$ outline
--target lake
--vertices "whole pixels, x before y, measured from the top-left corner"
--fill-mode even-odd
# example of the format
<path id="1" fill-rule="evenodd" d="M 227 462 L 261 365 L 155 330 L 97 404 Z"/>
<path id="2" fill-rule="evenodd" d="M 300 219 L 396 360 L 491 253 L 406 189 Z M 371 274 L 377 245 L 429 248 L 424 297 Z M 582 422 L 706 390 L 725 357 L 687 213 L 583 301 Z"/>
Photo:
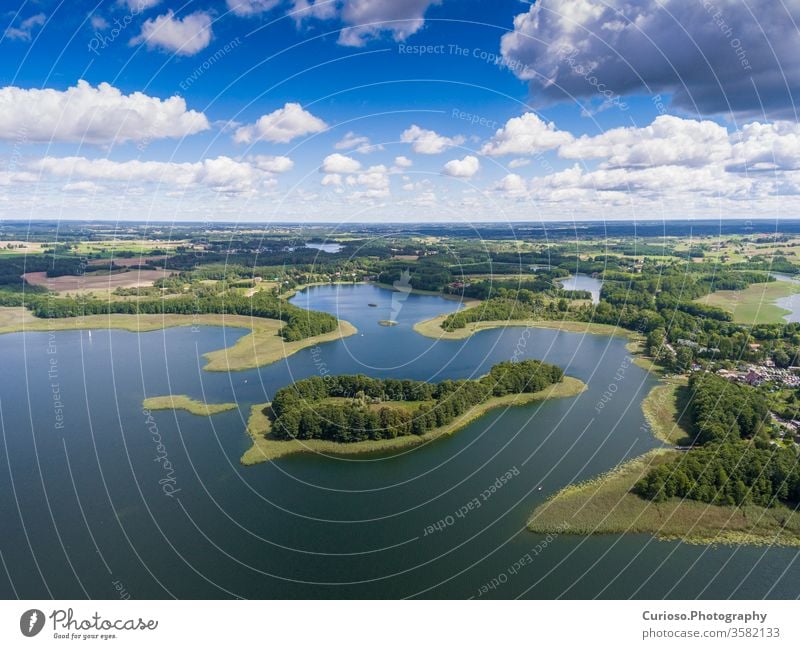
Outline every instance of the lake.
<path id="1" fill-rule="evenodd" d="M 576 274 L 556 280 L 563 290 L 577 290 L 590 291 L 593 304 L 598 304 L 600 299 L 600 292 L 602 288 L 603 281 L 584 274 Z"/>
<path id="2" fill-rule="evenodd" d="M 524 328 L 490 329 L 463 341 L 435 341 L 415 334 L 412 323 L 458 309 L 458 303 L 433 296 L 394 293 L 367 284 L 312 287 L 292 298 L 296 305 L 328 311 L 354 323 L 360 333 L 256 370 L 234 373 L 204 373 L 202 353 L 232 344 L 247 331 L 214 327 L 178 328 L 139 334 L 117 331 L 2 334 L 0 498 L 3 528 L 0 538 L 0 595 L 6 598 L 116 598 L 115 579 L 135 598 L 328 598 L 475 597 L 484 584 L 497 583 L 484 597 L 572 598 L 798 597 L 800 574 L 796 549 L 709 547 L 657 541 L 645 535 L 544 538 L 526 531 L 525 522 L 535 507 L 563 485 L 594 476 L 657 445 L 645 424 L 639 403 L 656 381 L 628 360 L 624 339 Z M 389 457 L 328 458 L 303 454 L 244 468 L 237 461 L 249 444 L 243 427 L 251 404 L 267 401 L 282 385 L 325 371 L 430 380 L 475 377 L 516 354 L 552 362 L 588 383 L 589 390 L 576 397 L 491 412 L 451 437 Z M 240 409 L 207 418 L 167 411 L 143 413 L 141 399 L 166 393 L 185 394 L 211 402 L 236 401 Z M 595 406 L 612 384 L 616 395 L 599 412 Z M 534 559 L 509 573 L 529 553 L 545 544 Z M 387 328 L 376 323 L 392 315 L 399 325 Z M 495 490 L 499 476 L 513 476 Z"/>
<path id="3" fill-rule="evenodd" d="M 774 303 L 779 307 L 787 310 L 791 312 L 783 316 L 785 322 L 800 322 L 800 292 L 785 297 L 776 299 Z M 793 284 L 800 284 L 800 280 L 793 276 L 774 272 L 770 274 L 778 281 L 789 282 Z"/>

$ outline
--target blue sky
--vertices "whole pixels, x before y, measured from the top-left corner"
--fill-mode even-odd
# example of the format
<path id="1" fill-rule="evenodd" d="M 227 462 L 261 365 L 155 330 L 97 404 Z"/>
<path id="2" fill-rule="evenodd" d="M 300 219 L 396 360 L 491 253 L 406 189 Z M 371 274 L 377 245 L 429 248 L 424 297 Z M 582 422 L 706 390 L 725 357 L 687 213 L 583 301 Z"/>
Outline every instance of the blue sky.
<path id="1" fill-rule="evenodd" d="M 448 221 L 799 216 L 800 138 L 794 102 L 800 47 L 791 7 L 763 7 L 757 21 L 741 0 L 542 1 L 496 0 L 215 0 L 180 2 L 165 0 L 109 0 L 102 2 L 32 0 L 3 3 L 0 31 L 0 216 L 11 219 L 65 218 L 263 221 Z"/>

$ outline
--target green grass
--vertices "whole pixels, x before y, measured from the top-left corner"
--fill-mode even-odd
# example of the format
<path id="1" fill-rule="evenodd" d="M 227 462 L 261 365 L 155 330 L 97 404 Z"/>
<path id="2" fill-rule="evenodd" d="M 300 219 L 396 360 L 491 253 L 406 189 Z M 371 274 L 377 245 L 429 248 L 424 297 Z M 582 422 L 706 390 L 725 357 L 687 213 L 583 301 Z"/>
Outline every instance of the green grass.
<path id="1" fill-rule="evenodd" d="M 635 337 L 634 333 L 616 326 L 598 323 L 558 320 L 509 320 L 476 322 L 468 323 L 465 327 L 451 331 L 442 330 L 441 324 L 449 314 L 443 314 L 431 319 L 416 323 L 413 328 L 418 333 L 424 336 L 438 339 L 453 340 L 458 340 L 467 338 L 479 331 L 496 328 L 517 327 L 546 328 L 569 332 L 616 336 Z"/>
<path id="2" fill-rule="evenodd" d="M 753 284 L 746 289 L 734 291 L 717 291 L 696 300 L 700 303 L 721 308 L 732 314 L 734 322 L 745 324 L 758 324 L 781 323 L 786 321 L 782 318 L 791 312 L 778 306 L 774 302 L 778 299 L 800 292 L 800 285 L 788 282 L 777 281 L 765 283 Z"/>
<path id="3" fill-rule="evenodd" d="M 697 501 L 673 499 L 657 504 L 631 493 L 631 489 L 637 480 L 652 468 L 678 457 L 681 451 L 657 449 L 624 464 L 612 471 L 587 482 L 566 487 L 537 508 L 528 522 L 529 530 L 539 533 L 557 532 L 582 535 L 595 534 L 650 533 L 661 539 L 679 539 L 689 543 L 709 544 L 800 545 L 800 514 L 783 505 L 772 508 L 753 506 L 740 507 L 709 505 Z"/>
<path id="4" fill-rule="evenodd" d="M 435 429 L 423 435 L 410 435 L 384 440 L 373 440 L 351 443 L 341 443 L 325 440 L 277 440 L 270 437 L 271 427 L 271 420 L 267 413 L 269 409 L 269 404 L 260 404 L 252 407 L 247 429 L 252 441 L 252 446 L 245 452 L 240 461 L 244 466 L 270 461 L 293 454 L 302 453 L 312 453 L 329 456 L 353 456 L 368 453 L 384 453 L 402 450 L 428 443 L 434 440 L 454 433 L 491 410 L 497 408 L 518 406 L 545 399 L 574 397 L 584 391 L 587 386 L 581 381 L 572 377 L 565 377 L 562 381 L 536 393 L 506 395 L 488 400 L 471 408 L 448 425 Z"/>
<path id="5" fill-rule="evenodd" d="M 691 443 L 691 424 L 688 411 L 689 391 L 686 378 L 677 378 L 667 379 L 652 389 L 642 403 L 642 409 L 655 437 L 666 443 L 679 446 Z"/>
<path id="6" fill-rule="evenodd" d="M 143 408 L 149 410 L 157 410 L 180 409 L 187 411 L 198 416 L 209 416 L 238 408 L 235 403 L 228 403 L 210 404 L 197 400 L 191 398 L 186 395 L 168 395 L 148 398 L 143 400 Z"/>
<path id="7" fill-rule="evenodd" d="M 337 329 L 330 333 L 293 342 L 286 342 L 277 333 L 286 324 L 278 320 L 235 315 L 205 314 L 196 316 L 171 314 L 159 315 L 126 315 L 122 314 L 96 315 L 72 318 L 38 318 L 22 307 L 0 307 L 0 334 L 21 331 L 44 331 L 90 329 L 121 329 L 134 332 L 150 331 L 179 326 L 218 326 L 250 329 L 251 333 L 239 338 L 235 344 L 228 348 L 210 352 L 204 355 L 208 362 L 203 368 L 208 371 L 237 371 L 264 366 L 285 358 L 305 348 L 353 335 L 358 331 L 347 321 L 340 321 Z"/>

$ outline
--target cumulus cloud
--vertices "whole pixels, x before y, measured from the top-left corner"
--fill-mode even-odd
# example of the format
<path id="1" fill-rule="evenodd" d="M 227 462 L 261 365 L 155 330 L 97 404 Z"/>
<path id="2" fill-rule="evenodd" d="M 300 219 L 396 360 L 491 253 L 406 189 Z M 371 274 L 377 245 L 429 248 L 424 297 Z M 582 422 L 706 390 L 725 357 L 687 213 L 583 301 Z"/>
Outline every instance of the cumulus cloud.
<path id="1" fill-rule="evenodd" d="M 357 135 L 354 131 L 350 131 L 338 142 L 333 146 L 337 150 L 353 150 L 358 153 L 365 154 L 371 153 L 377 151 L 383 150 L 383 145 L 371 145 L 369 137 Z"/>
<path id="2" fill-rule="evenodd" d="M 172 52 L 181 56 L 193 55 L 207 47 L 212 38 L 211 19 L 210 14 L 200 11 L 190 14 L 182 18 L 176 18 L 173 11 L 169 10 L 166 14 L 146 21 L 142 26 L 140 35 L 130 41 L 132 45 L 144 42 L 148 48 L 157 48 Z"/>
<path id="3" fill-rule="evenodd" d="M 746 171 L 789 170 L 800 169 L 800 126 L 794 122 L 783 122 L 765 123 L 753 122 L 743 126 L 740 132 L 734 134 L 731 156 L 728 166 L 730 170 Z"/>
<path id="4" fill-rule="evenodd" d="M 674 0 L 540 0 L 514 19 L 514 30 L 501 37 L 501 54 L 515 64 L 510 68 L 521 78 L 530 81 L 535 93 L 547 100 L 601 97 L 601 93 L 616 95 L 669 93 L 677 107 L 702 114 L 723 113 L 793 115 L 800 83 L 800 38 L 795 24 L 800 17 L 797 3 L 761 3 L 755 18 L 748 3 L 737 0 L 715 0 L 711 2 L 688 2 Z"/>
<path id="5" fill-rule="evenodd" d="M 23 132 L 28 142 L 86 142 L 94 144 L 105 144 L 134 140 L 184 137 L 210 128 L 204 113 L 187 110 L 185 100 L 177 96 L 164 100 L 137 92 L 127 95 L 105 82 L 95 87 L 82 80 L 75 86 L 63 91 L 48 89 L 24 89 L 12 86 L 0 88 L 0 139 L 17 140 Z"/>
<path id="6" fill-rule="evenodd" d="M 518 197 L 526 195 L 528 191 L 526 183 L 524 179 L 520 175 L 512 173 L 507 175 L 493 186 L 494 191 L 498 191 L 510 196 Z"/>
<path id="7" fill-rule="evenodd" d="M 406 168 L 410 167 L 414 164 L 408 157 L 404 156 L 398 156 L 393 160 L 396 167 L 402 168 Z"/>
<path id="8" fill-rule="evenodd" d="M 90 23 L 93 29 L 101 31 L 109 28 L 109 24 L 103 17 L 98 15 L 93 15 L 90 20 Z"/>
<path id="9" fill-rule="evenodd" d="M 287 143 L 296 138 L 323 131 L 327 128 L 327 124 L 304 109 L 297 103 L 286 103 L 284 107 L 262 116 L 253 124 L 237 128 L 234 134 L 234 142 L 248 144 L 255 141 L 262 140 L 277 143 Z"/>
<path id="10" fill-rule="evenodd" d="M 257 168 L 263 171 L 271 173 L 284 173 L 292 169 L 295 163 L 289 158 L 285 156 L 253 156 L 250 160 Z"/>
<path id="11" fill-rule="evenodd" d="M 481 150 L 482 154 L 491 156 L 516 155 L 527 155 L 534 154 L 549 150 L 570 142 L 573 138 L 569 132 L 557 130 L 553 122 L 546 123 L 533 113 L 526 113 L 521 116 L 509 119 L 503 128 L 497 130 L 491 140 L 484 144 Z"/>
<path id="12" fill-rule="evenodd" d="M 227 8 L 234 14 L 241 17 L 247 17 L 257 15 L 263 13 L 272 9 L 282 2 L 279 0 L 226 0 Z"/>
<path id="13" fill-rule="evenodd" d="M 325 158 L 321 167 L 321 172 L 329 174 L 341 174 L 354 173 L 360 170 L 361 164 L 359 161 L 344 155 L 336 153 L 330 155 Z"/>
<path id="14" fill-rule="evenodd" d="M 658 117 L 647 127 L 624 127 L 612 129 L 596 136 L 583 136 L 559 147 L 559 156 L 570 159 L 605 159 L 605 165 L 611 167 L 640 167 L 666 165 L 702 166 L 730 158 L 731 148 L 727 129 L 711 121 L 700 121 L 664 115 Z"/>
<path id="15" fill-rule="evenodd" d="M 126 5 L 131 11 L 135 11 L 140 12 L 153 7 L 160 4 L 161 0 L 121 0 L 120 4 Z"/>
<path id="16" fill-rule="evenodd" d="M 416 153 L 433 155 L 441 153 L 449 148 L 461 145 L 465 141 L 463 136 L 458 136 L 451 138 L 440 135 L 434 131 L 423 129 L 416 125 L 412 125 L 401 134 L 401 142 L 412 144 L 412 148 Z"/>
<path id="17" fill-rule="evenodd" d="M 72 183 L 99 182 L 136 184 L 147 183 L 164 185 L 170 188 L 186 189 L 195 186 L 204 187 L 216 192 L 237 194 L 253 192 L 273 183 L 272 174 L 263 171 L 253 164 L 223 156 L 192 163 L 184 163 L 134 160 L 119 162 L 106 159 L 90 159 L 72 156 L 63 158 L 49 157 L 29 163 L 30 169 L 36 170 L 45 177 L 66 178 Z"/>
<path id="18" fill-rule="evenodd" d="M 441 4 L 441 0 L 375 0 L 344 0 L 341 12 L 341 19 L 348 27 L 341 30 L 339 44 L 357 47 L 362 47 L 370 40 L 387 33 L 396 41 L 403 41 L 423 27 L 425 13 L 430 6 Z"/>
<path id="19" fill-rule="evenodd" d="M 362 173 L 346 177 L 346 184 L 361 188 L 352 193 L 350 197 L 358 199 L 362 198 L 375 199 L 388 197 L 390 193 L 389 189 L 390 183 L 388 174 L 389 170 L 383 165 L 376 165 L 370 167 Z"/>
<path id="20" fill-rule="evenodd" d="M 10 26 L 4 32 L 5 37 L 11 40 L 15 40 L 30 41 L 32 37 L 33 29 L 40 27 L 46 22 L 46 17 L 44 13 L 39 13 L 28 18 L 19 23 L 18 27 Z"/>
<path id="21" fill-rule="evenodd" d="M 337 15 L 338 9 L 337 3 L 329 0 L 292 0 L 292 5 L 289 13 L 299 26 L 305 20 L 313 18 L 321 20 L 331 19 Z"/>
<path id="22" fill-rule="evenodd" d="M 474 156 L 466 156 L 461 160 L 455 159 L 448 162 L 444 165 L 442 174 L 459 178 L 471 178 L 480 170 L 480 164 L 478 158 Z"/>

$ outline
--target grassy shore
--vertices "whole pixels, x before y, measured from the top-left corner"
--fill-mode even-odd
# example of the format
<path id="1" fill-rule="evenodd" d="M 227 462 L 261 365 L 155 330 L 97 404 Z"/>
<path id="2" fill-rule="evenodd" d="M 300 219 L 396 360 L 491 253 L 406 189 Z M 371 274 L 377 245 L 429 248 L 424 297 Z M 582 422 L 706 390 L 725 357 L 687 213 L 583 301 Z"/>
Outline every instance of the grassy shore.
<path id="1" fill-rule="evenodd" d="M 784 323 L 783 317 L 791 312 L 776 305 L 775 300 L 800 292 L 800 284 L 782 281 L 753 284 L 742 290 L 725 290 L 717 291 L 696 300 L 700 303 L 721 308 L 732 314 L 734 322 L 751 325 L 756 324 Z"/>
<path id="2" fill-rule="evenodd" d="M 143 402 L 143 408 L 151 411 L 156 410 L 181 409 L 198 416 L 209 416 L 238 408 L 235 403 L 228 403 L 210 404 L 197 400 L 191 398 L 186 395 L 168 395 L 146 398 Z"/>
<path id="3" fill-rule="evenodd" d="M 369 453 L 383 453 L 402 450 L 423 444 L 454 433 L 491 410 L 497 408 L 518 406 L 545 399 L 573 397 L 584 391 L 587 386 L 581 381 L 572 377 L 565 377 L 562 381 L 536 393 L 507 395 L 495 398 L 474 406 L 448 425 L 435 429 L 421 436 L 411 435 L 391 439 L 348 443 L 339 443 L 326 440 L 278 440 L 270 438 L 271 420 L 264 412 L 270 404 L 260 404 L 252 407 L 247 430 L 254 444 L 243 454 L 241 464 L 249 465 L 270 461 L 292 454 L 306 452 L 337 456 L 351 456 Z"/>
<path id="4" fill-rule="evenodd" d="M 536 509 L 527 524 L 531 531 L 539 533 L 561 532 L 580 535 L 595 534 L 648 533 L 665 540 L 678 539 L 688 543 L 709 544 L 800 545 L 800 514 L 783 505 L 772 508 L 753 506 L 740 507 L 708 505 L 697 501 L 672 499 L 662 503 L 653 503 L 630 492 L 637 480 L 653 467 L 669 462 L 682 452 L 668 449 L 656 449 L 590 481 L 566 487 Z"/>
<path id="5" fill-rule="evenodd" d="M 688 403 L 688 381 L 683 376 L 664 380 L 652 389 L 642 402 L 642 409 L 655 437 L 668 444 L 677 446 L 688 445 L 691 441 L 691 424 L 687 407 Z"/>
<path id="6" fill-rule="evenodd" d="M 453 340 L 459 340 L 467 338 L 480 331 L 488 329 L 511 327 L 525 327 L 554 329 L 567 332 L 631 337 L 636 335 L 632 332 L 612 325 L 562 320 L 508 320 L 488 321 L 468 323 L 465 327 L 450 331 L 445 331 L 441 326 L 448 314 L 444 314 L 434 318 L 416 323 L 413 330 L 424 336 L 438 339 Z"/>
<path id="7" fill-rule="evenodd" d="M 277 333 L 286 324 L 280 320 L 234 315 L 213 314 L 191 315 L 165 314 L 131 315 L 120 314 L 96 315 L 73 318 L 38 318 L 22 307 L 0 307 L 0 334 L 21 331 L 43 331 L 93 329 L 119 329 L 135 332 L 152 331 L 167 328 L 185 326 L 215 326 L 250 329 L 251 333 L 239 338 L 233 346 L 205 354 L 207 362 L 204 369 L 210 371 L 239 371 L 267 365 L 287 357 L 305 348 L 353 335 L 357 332 L 356 327 L 345 321 L 340 321 L 338 328 L 330 333 L 293 342 L 286 342 Z"/>

